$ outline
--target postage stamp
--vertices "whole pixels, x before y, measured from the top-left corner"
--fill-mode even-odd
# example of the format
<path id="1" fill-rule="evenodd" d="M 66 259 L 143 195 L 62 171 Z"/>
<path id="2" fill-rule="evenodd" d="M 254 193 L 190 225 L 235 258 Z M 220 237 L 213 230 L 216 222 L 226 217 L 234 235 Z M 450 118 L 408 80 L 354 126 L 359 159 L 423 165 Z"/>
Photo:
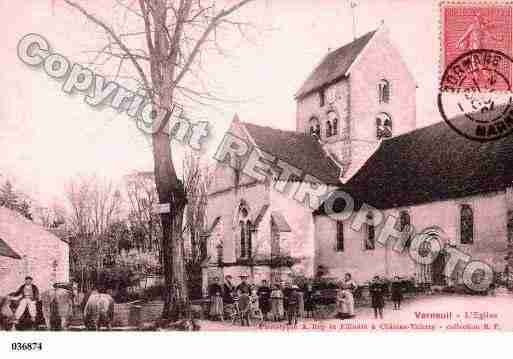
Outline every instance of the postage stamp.
<path id="1" fill-rule="evenodd" d="M 512 55 L 512 33 L 513 29 L 512 18 L 513 3 L 477 2 L 441 2 L 440 7 L 441 15 L 441 61 L 442 69 L 446 69 L 448 65 L 454 61 L 457 57 L 466 52 L 472 50 L 488 49 L 500 51 L 508 56 Z M 511 70 L 511 64 L 503 63 L 500 72 L 510 80 Z"/>
<path id="2" fill-rule="evenodd" d="M 5 89 L 0 100 L 0 281 L 0 341 L 7 340 L 10 351 L 45 351 L 45 342 L 24 341 L 18 331 L 53 336 L 53 331 L 75 331 L 80 341 L 90 331 L 149 332 L 155 340 L 179 331 L 311 332 L 354 332 L 513 331 L 513 40 L 513 4 L 506 2 L 364 1 L 295 1 L 201 0 L 58 0 L 54 1 L 0 1 L 3 71 L 0 75 Z M 115 336 L 94 333 L 109 340 Z"/>

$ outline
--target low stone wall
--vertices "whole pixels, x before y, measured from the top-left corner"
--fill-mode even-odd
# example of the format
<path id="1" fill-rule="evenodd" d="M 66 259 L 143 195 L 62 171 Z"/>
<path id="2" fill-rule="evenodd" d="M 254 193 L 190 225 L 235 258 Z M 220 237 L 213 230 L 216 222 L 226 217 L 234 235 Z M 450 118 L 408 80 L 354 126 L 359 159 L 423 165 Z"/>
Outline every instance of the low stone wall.
<path id="1" fill-rule="evenodd" d="M 155 321 L 161 316 L 164 304 L 163 301 L 152 301 L 148 302 L 144 301 L 136 301 L 131 303 L 119 304 L 115 304 L 115 309 L 114 322 L 113 326 L 118 327 L 140 327 L 142 324 Z"/>

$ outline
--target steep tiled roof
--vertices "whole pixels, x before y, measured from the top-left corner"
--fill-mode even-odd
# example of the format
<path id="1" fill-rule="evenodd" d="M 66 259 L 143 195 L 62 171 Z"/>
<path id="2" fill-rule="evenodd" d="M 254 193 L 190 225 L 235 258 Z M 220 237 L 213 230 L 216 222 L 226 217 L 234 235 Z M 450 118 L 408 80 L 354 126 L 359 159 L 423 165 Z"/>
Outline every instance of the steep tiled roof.
<path id="1" fill-rule="evenodd" d="M 0 256 L 8 257 L 16 259 L 21 259 L 21 256 L 14 251 L 7 243 L 0 238 Z"/>
<path id="2" fill-rule="evenodd" d="M 376 32 L 372 31 L 339 48 L 327 54 L 317 67 L 313 71 L 297 92 L 295 96 L 296 98 L 304 96 L 309 93 L 320 88 L 322 86 L 333 82 L 345 75 L 347 71 L 358 55 L 365 47 Z"/>
<path id="3" fill-rule="evenodd" d="M 357 203 L 364 202 L 378 208 L 383 209 L 448 199 L 501 190 L 513 184 L 513 135 L 494 141 L 482 143 L 465 138 L 454 131 L 444 122 L 439 123 L 384 141 L 380 147 L 358 172 L 341 189 L 351 194 Z M 453 121 L 461 121 L 461 127 L 469 121 L 461 116 Z"/>
<path id="4" fill-rule="evenodd" d="M 303 171 L 304 174 L 308 174 L 315 177 L 326 184 L 339 184 L 338 176 L 340 171 L 333 161 L 329 159 L 316 139 L 311 136 L 293 131 L 285 131 L 244 122 L 244 126 L 247 130 L 255 142 L 257 147 L 275 156 L 279 159 Z"/>

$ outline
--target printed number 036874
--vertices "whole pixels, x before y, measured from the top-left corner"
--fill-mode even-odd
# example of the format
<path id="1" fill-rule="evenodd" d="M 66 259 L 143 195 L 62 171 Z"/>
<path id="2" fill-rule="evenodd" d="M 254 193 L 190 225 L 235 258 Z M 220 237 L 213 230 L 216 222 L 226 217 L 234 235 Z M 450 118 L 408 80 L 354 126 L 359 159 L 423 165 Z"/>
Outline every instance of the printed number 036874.
<path id="1" fill-rule="evenodd" d="M 15 342 L 14 344 L 13 342 L 11 347 L 12 351 L 41 351 L 42 349 L 42 343 L 40 342 L 25 343 Z"/>

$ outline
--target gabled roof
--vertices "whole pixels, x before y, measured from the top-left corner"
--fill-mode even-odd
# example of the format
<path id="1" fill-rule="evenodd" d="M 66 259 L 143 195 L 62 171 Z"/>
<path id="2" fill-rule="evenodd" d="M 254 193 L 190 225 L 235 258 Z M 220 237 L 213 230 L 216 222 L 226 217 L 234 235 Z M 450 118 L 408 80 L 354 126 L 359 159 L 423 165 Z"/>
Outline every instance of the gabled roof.
<path id="1" fill-rule="evenodd" d="M 311 175 L 326 184 L 332 184 L 336 185 L 340 184 L 339 177 L 340 169 L 326 154 L 319 143 L 318 140 L 309 135 L 292 131 L 286 131 L 252 124 L 243 121 L 244 126 L 254 141 L 258 148 L 299 169 L 305 174 Z"/>
<path id="2" fill-rule="evenodd" d="M 338 49 L 328 53 L 320 63 L 309 76 L 297 92 L 295 96 L 297 98 L 303 97 L 309 93 L 316 90 L 325 85 L 332 83 L 345 76 L 350 67 L 357 57 L 365 47 L 376 32 L 377 31 L 372 31 L 343 46 Z"/>
<path id="3" fill-rule="evenodd" d="M 0 256 L 8 257 L 16 259 L 21 259 L 21 256 L 17 253 L 4 241 L 0 238 Z"/>
<path id="4" fill-rule="evenodd" d="M 467 139 L 454 131 L 444 121 L 386 140 L 364 165 L 341 189 L 352 195 L 356 203 L 366 203 L 380 209 L 392 208 L 449 199 L 502 190 L 513 185 L 513 134 L 498 140 L 483 143 Z M 460 117 L 452 120 L 462 122 L 458 127 L 465 126 L 469 119 Z"/>

